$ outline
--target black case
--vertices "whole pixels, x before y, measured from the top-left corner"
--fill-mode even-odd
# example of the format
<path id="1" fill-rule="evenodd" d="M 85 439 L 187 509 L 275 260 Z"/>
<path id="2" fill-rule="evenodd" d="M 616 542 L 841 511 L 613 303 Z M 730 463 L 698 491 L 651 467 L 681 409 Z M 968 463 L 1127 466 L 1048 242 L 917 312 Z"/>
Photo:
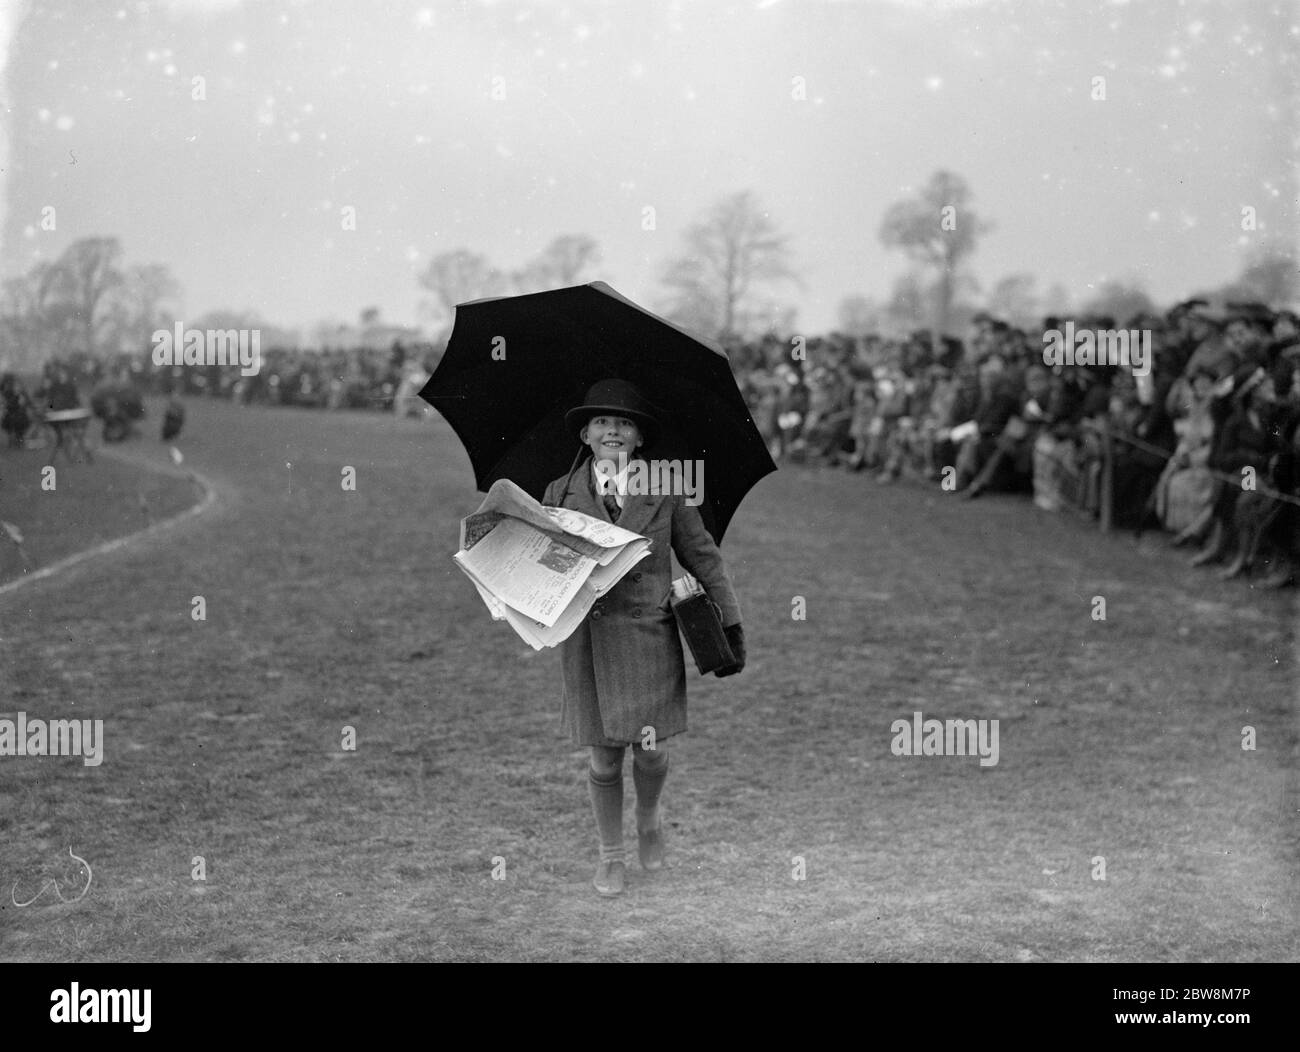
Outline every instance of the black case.
<path id="1" fill-rule="evenodd" d="M 700 593 L 681 600 L 673 599 L 671 605 L 681 632 L 691 652 L 700 674 L 704 675 L 735 663 L 735 656 L 728 643 L 721 623 L 720 610 L 706 594 Z"/>

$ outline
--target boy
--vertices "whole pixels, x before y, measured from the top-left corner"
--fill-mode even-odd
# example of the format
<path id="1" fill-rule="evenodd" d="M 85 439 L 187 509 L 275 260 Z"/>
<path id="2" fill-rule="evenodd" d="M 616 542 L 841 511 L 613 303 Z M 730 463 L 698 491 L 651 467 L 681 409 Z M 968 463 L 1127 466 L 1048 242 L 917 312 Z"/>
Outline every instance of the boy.
<path id="1" fill-rule="evenodd" d="M 639 856 L 643 868 L 652 871 L 662 868 L 664 848 L 658 801 L 669 768 L 664 740 L 686 729 L 685 669 L 681 642 L 670 602 L 673 552 L 720 608 L 727 639 L 738 661 L 715 675 L 734 675 L 745 666 L 745 649 L 739 604 L 721 557 L 695 506 L 686 503 L 678 477 L 667 493 L 629 492 L 628 471 L 632 459 L 653 442 L 660 428 L 649 404 L 632 384 L 619 380 L 604 380 L 591 387 L 583 404 L 566 413 L 566 426 L 591 452 L 579 456 L 570 472 L 548 485 L 542 504 L 568 508 L 608 520 L 652 540 L 650 554 L 594 604 L 586 619 L 560 647 L 564 689 L 561 720 L 574 743 L 590 747 L 589 791 L 600 839 L 600 860 L 592 883 L 601 896 L 622 894 L 626 875 L 623 840 L 623 749 L 632 744 Z"/>

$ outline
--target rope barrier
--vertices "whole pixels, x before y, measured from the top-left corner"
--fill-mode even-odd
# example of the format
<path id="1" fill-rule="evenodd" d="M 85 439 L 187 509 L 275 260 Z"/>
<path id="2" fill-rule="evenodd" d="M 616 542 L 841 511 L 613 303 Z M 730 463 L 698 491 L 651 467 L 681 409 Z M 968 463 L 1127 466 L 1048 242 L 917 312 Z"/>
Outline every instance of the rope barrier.
<path id="1" fill-rule="evenodd" d="M 1173 458 L 1173 452 L 1162 449 L 1134 436 L 1111 431 L 1110 437 L 1127 443 L 1146 452 L 1158 455 L 1167 461 Z M 1252 491 L 1285 503 L 1300 506 L 1300 499 L 1293 495 L 1280 492 L 1263 483 L 1258 483 Z M 1235 475 L 1202 465 L 1201 469 L 1211 477 L 1232 485 L 1240 485 L 1243 480 L 1239 474 Z M 1106 430 L 1086 420 L 1084 426 L 1099 432 Z"/>

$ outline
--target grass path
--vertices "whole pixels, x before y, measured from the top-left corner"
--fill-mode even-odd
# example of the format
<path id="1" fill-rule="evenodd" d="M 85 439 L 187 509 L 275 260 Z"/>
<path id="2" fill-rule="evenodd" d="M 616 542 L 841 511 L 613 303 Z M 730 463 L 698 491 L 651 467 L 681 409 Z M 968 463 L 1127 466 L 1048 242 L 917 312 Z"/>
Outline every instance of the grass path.
<path id="1" fill-rule="evenodd" d="M 0 599 L 0 716 L 104 718 L 105 761 L 0 757 L 0 958 L 8 960 L 840 959 L 909 960 L 1298 960 L 1300 846 L 1294 600 L 1191 570 L 1157 538 L 1103 537 L 1084 523 L 1037 513 L 1020 498 L 961 503 L 939 491 L 794 468 L 765 479 L 737 514 L 724 549 L 741 597 L 752 657 L 741 677 L 689 679 L 691 732 L 674 742 L 665 804 L 670 868 L 652 880 L 635 871 L 624 900 L 600 901 L 588 887 L 596 852 L 579 751 L 558 736 L 558 665 L 491 621 L 451 560 L 458 520 L 478 503 L 463 453 L 445 425 L 382 416 L 239 407 L 192 401 L 181 449 L 222 494 L 213 510 L 158 537 Z M 890 723 L 918 711 L 941 718 L 998 718 L 1000 763 L 982 770 L 974 758 L 892 756 Z M 14 909 L 7 897 L 57 875 L 76 888 L 68 847 L 94 864 L 96 882 L 83 902 Z M 1107 621 L 1091 620 L 1094 595 L 1106 597 Z M 343 466 L 357 469 L 356 492 L 341 489 Z M 807 620 L 791 620 L 792 597 L 806 598 Z M 1241 750 L 1244 725 L 1256 728 L 1257 750 Z M 356 729 L 357 751 L 341 750 L 343 727 Z M 205 598 L 206 621 L 191 619 L 192 597 Z M 792 880 L 793 858 L 803 857 L 808 879 Z M 492 881 L 493 858 L 505 859 L 506 880 Z M 199 855 L 208 879 L 190 879 Z"/>
<path id="2" fill-rule="evenodd" d="M 0 534 L 0 588 L 74 557 L 158 525 L 188 510 L 204 499 L 202 488 L 171 462 L 167 446 L 148 438 L 110 447 L 94 446 L 95 461 L 70 463 L 62 455 L 47 475 L 48 450 L 0 450 L 0 519 L 16 527 L 24 540 L 21 549 L 5 534 Z"/>

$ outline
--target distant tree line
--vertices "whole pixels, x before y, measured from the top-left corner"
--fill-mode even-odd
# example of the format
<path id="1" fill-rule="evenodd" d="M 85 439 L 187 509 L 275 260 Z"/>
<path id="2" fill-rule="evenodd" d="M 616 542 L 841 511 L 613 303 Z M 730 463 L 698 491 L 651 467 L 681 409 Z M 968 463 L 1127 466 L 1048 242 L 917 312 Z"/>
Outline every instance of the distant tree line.
<path id="1" fill-rule="evenodd" d="M 167 266 L 155 263 L 124 265 L 121 245 L 117 238 L 97 237 L 75 241 L 53 262 L 39 262 L 25 274 L 0 283 L 0 356 L 21 370 L 51 358 L 79 355 L 101 356 L 146 346 L 153 330 L 170 325 L 178 302 L 179 287 Z"/>
<path id="2" fill-rule="evenodd" d="M 920 328 L 940 333 L 963 331 L 972 316 L 982 309 L 1028 331 L 1046 316 L 1080 312 L 1123 319 L 1157 309 L 1139 281 L 1108 280 L 1077 306 L 1059 283 L 1040 291 L 1034 273 L 1015 273 L 1002 277 L 983 295 L 969 269 L 970 258 L 992 225 L 973 209 L 971 190 L 959 174 L 940 170 L 913 196 L 887 207 L 878 232 L 882 245 L 902 251 L 912 263 L 882 302 L 861 294 L 848 296 L 839 305 L 838 330 L 845 335 L 900 335 Z M 126 265 L 117 238 L 95 237 L 74 242 L 53 262 L 43 262 L 0 285 L 0 360 L 22 369 L 56 356 L 110 354 L 144 348 L 154 330 L 170 326 L 178 315 L 180 288 L 167 266 L 157 263 Z M 720 199 L 685 229 L 681 252 L 665 261 L 659 274 L 664 296 L 651 306 L 671 320 L 725 343 L 794 332 L 797 310 L 790 297 L 802 287 L 788 237 L 751 191 L 741 191 Z M 539 255 L 514 271 L 498 268 L 484 255 L 464 247 L 434 255 L 416 279 L 426 296 L 422 310 L 435 329 L 434 345 L 446 343 L 457 303 L 479 298 L 538 292 L 593 280 L 602 257 L 595 239 L 580 233 L 556 236 Z M 1291 246 L 1262 245 L 1248 259 L 1239 277 L 1225 286 L 1196 293 L 1210 299 L 1256 300 L 1279 307 L 1300 299 L 1300 266 Z M 272 327 L 252 312 L 222 308 L 190 322 L 197 327 L 261 328 L 264 345 L 294 345 L 297 336 Z M 362 312 L 360 330 L 322 324 L 315 333 L 409 334 L 412 330 L 380 325 L 377 307 Z"/>

